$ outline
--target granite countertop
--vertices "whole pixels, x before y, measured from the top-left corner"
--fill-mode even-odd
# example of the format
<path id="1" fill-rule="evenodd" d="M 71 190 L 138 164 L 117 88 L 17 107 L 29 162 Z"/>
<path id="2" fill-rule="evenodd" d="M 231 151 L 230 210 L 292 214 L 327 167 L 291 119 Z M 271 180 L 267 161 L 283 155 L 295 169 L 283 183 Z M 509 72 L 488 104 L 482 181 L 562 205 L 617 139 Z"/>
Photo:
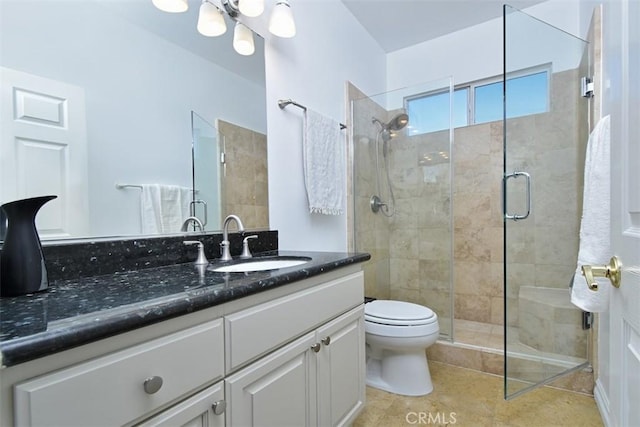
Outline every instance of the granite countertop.
<path id="1" fill-rule="evenodd" d="M 217 273 L 209 269 L 199 271 L 192 263 L 182 264 L 69 280 L 54 280 L 46 292 L 17 297 L 1 298 L 0 303 L 0 351 L 2 368 L 11 366 L 155 323 L 297 281 L 345 266 L 369 260 L 370 255 L 362 253 L 306 252 L 273 251 L 262 253 L 254 259 L 272 256 L 299 256 L 308 257 L 312 260 L 299 266 L 273 270 L 248 273 Z"/>

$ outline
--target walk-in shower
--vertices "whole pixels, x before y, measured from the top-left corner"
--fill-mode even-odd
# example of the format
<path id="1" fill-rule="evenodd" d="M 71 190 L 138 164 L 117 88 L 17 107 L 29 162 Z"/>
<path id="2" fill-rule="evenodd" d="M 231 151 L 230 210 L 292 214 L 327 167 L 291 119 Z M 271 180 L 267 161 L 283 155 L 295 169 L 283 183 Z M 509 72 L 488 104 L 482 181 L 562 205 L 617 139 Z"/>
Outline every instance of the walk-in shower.
<path id="1" fill-rule="evenodd" d="M 352 155 L 352 223 L 353 249 L 371 253 L 372 259 L 365 266 L 365 293 L 370 297 L 408 301 L 426 306 L 438 314 L 442 342 L 450 341 L 439 351 L 443 361 L 451 362 L 469 357 L 468 351 L 477 351 L 481 365 L 468 366 L 505 375 L 506 396 L 510 397 L 562 374 L 586 366 L 589 332 L 582 329 L 582 312 L 570 303 L 568 285 L 576 267 L 585 141 L 588 134 L 586 102 L 579 94 L 580 80 L 586 60 L 586 43 L 516 10 L 508 9 L 505 30 L 506 119 L 500 106 L 496 119 L 453 128 L 454 77 L 367 97 L 351 87 Z M 523 114 L 514 113 L 514 76 L 521 77 L 523 72 L 544 73 L 546 84 L 534 94 L 546 96 L 542 111 Z M 437 110 L 447 112 L 444 126 L 425 127 L 423 117 L 412 106 L 412 101 L 436 94 L 445 102 Z M 502 82 L 498 81 L 498 100 L 502 101 Z M 405 127 L 391 139 L 394 127 Z M 536 34 L 537 44 L 532 47 L 530 34 Z M 446 355 L 455 348 L 468 352 Z M 523 92 L 525 101 L 534 96 Z M 399 114 L 407 114 L 399 123 Z M 526 219 L 522 213 L 530 209 Z"/>
<path id="2" fill-rule="evenodd" d="M 385 123 L 373 116 L 371 121 L 379 126 L 379 130 L 376 136 L 375 145 L 376 173 L 376 193 L 370 197 L 370 204 L 371 210 L 375 213 L 381 212 L 386 216 L 393 216 L 395 212 L 395 199 L 389 173 L 388 154 L 388 144 L 391 139 L 398 135 L 396 133 L 406 127 L 409 120 L 409 116 L 403 112 L 396 115 L 389 121 Z M 386 184 L 385 189 L 387 193 L 386 202 L 382 200 L 382 189 L 380 176 L 381 174 L 380 152 L 382 152 L 384 174 L 386 178 Z M 380 148 L 380 141 L 382 141 L 382 145 Z"/>

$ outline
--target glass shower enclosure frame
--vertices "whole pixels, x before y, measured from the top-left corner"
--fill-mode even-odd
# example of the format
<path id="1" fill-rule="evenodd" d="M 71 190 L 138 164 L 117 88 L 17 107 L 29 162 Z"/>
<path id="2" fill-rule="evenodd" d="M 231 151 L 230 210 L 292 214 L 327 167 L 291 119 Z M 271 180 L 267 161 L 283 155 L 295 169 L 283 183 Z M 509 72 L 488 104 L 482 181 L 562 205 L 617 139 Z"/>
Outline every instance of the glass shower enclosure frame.
<path id="1" fill-rule="evenodd" d="M 503 180 L 502 184 L 504 235 L 504 394 L 507 400 L 573 372 L 589 367 L 590 335 L 583 327 L 584 313 L 570 302 L 570 286 L 576 273 L 582 198 L 584 154 L 588 132 L 588 104 L 580 92 L 580 78 L 586 76 L 589 63 L 588 43 L 505 4 L 504 8 L 503 133 Z M 523 99 L 510 84 L 510 76 L 521 70 L 542 65 L 548 66 L 548 112 L 520 117 L 516 113 L 518 99 Z"/>
<path id="2" fill-rule="evenodd" d="M 381 299 L 395 299 L 428 306 L 438 315 L 441 339 L 453 340 L 453 206 L 452 187 L 453 165 L 452 157 L 453 143 L 453 79 L 449 77 L 370 96 L 365 95 L 354 87 L 350 89 L 352 126 L 352 185 L 351 230 L 354 250 L 371 253 L 372 258 L 364 267 L 366 296 Z M 420 111 L 411 110 L 411 100 L 434 94 L 440 95 L 437 110 L 442 129 L 437 131 L 427 130 L 420 119 Z M 408 124 L 398 126 L 398 116 L 411 112 Z"/>

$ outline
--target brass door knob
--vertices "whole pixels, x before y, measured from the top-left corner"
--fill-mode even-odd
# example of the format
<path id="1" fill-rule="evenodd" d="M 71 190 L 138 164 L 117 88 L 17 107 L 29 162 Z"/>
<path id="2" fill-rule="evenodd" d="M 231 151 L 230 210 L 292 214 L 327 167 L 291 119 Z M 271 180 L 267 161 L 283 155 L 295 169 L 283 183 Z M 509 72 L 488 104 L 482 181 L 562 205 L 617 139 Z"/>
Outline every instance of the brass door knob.
<path id="1" fill-rule="evenodd" d="M 608 265 L 600 266 L 583 265 L 581 268 L 582 273 L 585 277 L 588 286 L 591 291 L 598 291 L 598 284 L 594 277 L 604 277 L 608 278 L 614 287 L 619 288 L 621 279 L 621 265 L 617 257 L 613 256 Z"/>

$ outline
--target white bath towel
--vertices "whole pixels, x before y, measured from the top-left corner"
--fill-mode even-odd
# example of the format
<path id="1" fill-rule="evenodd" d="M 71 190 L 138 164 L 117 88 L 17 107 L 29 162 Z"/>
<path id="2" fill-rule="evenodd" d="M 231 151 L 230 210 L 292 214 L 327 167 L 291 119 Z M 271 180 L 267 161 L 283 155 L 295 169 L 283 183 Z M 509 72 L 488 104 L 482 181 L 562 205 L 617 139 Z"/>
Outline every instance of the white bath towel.
<path id="1" fill-rule="evenodd" d="M 577 267 L 573 280 L 571 296 L 571 302 L 582 310 L 590 312 L 602 312 L 608 310 L 610 287 L 609 279 L 604 278 L 598 278 L 598 291 L 589 290 L 584 276 L 581 271 L 581 265 L 606 265 L 611 258 L 610 239 L 610 117 L 605 115 L 597 124 L 589 136 L 586 153 L 584 177 L 584 184 L 583 211 L 580 229 L 580 240 Z"/>
<path id="2" fill-rule="evenodd" d="M 303 150 L 304 160 L 304 177 L 310 212 L 328 215 L 341 215 L 344 211 L 346 184 L 346 160 L 345 145 L 342 137 L 339 123 L 316 112 L 307 109 L 305 114 Z"/>
<path id="3" fill-rule="evenodd" d="M 148 184 L 143 184 L 141 196 L 141 214 L 142 234 L 172 233 L 176 233 L 180 231 L 183 222 L 189 215 L 189 205 L 191 198 L 191 189 L 184 187 L 172 185 Z"/>

